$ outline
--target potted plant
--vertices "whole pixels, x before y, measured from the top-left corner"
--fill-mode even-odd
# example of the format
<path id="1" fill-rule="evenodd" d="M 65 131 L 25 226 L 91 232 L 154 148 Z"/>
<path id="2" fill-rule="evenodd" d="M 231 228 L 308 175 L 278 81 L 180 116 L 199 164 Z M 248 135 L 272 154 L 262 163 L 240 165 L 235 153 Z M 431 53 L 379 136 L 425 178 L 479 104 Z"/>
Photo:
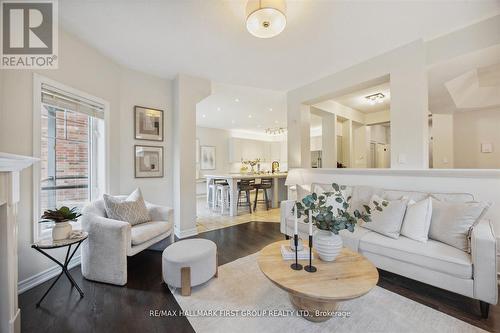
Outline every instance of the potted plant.
<path id="1" fill-rule="evenodd" d="M 301 202 L 296 202 L 297 215 L 300 219 L 301 215 L 305 215 L 304 223 L 313 223 L 317 229 L 314 233 L 314 246 L 320 258 L 325 261 L 333 261 L 341 251 L 342 245 L 342 239 L 339 235 L 340 231 L 346 229 L 353 233 L 358 221 L 371 222 L 372 207 L 364 205 L 361 211 L 357 209 L 351 211 L 351 196 L 345 197 L 345 192 L 346 187 L 333 183 L 332 186 L 333 191 L 323 193 L 319 195 L 316 193 L 312 193 L 303 198 Z M 385 201 L 381 202 L 373 201 L 373 208 L 381 212 L 389 203 Z M 336 209 L 331 203 L 330 197 L 334 198 Z M 308 220 L 311 212 L 312 221 Z"/>
<path id="2" fill-rule="evenodd" d="M 54 210 L 46 210 L 41 218 L 45 220 L 52 220 L 55 224 L 52 230 L 52 236 L 53 240 L 60 240 L 67 239 L 72 231 L 72 227 L 69 221 L 76 221 L 77 218 L 81 216 L 81 215 L 78 211 L 77 207 L 70 208 L 63 205 L 61 208 Z"/>

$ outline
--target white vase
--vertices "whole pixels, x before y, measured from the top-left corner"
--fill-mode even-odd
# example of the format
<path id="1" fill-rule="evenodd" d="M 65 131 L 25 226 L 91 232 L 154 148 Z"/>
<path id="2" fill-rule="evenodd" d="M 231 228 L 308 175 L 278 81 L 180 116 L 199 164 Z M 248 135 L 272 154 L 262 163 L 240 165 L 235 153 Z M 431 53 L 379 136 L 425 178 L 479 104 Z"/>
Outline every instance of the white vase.
<path id="1" fill-rule="evenodd" d="M 341 251 L 342 247 L 342 238 L 338 235 L 336 235 L 332 232 L 319 229 L 315 231 L 313 239 L 313 245 L 321 260 L 326 261 L 333 261 L 338 255 Z"/>
<path id="2" fill-rule="evenodd" d="M 58 222 L 60 223 L 55 223 L 55 224 L 52 230 L 52 239 L 56 241 L 58 240 L 62 240 L 67 239 L 72 231 L 72 227 L 70 223 L 68 222 Z"/>

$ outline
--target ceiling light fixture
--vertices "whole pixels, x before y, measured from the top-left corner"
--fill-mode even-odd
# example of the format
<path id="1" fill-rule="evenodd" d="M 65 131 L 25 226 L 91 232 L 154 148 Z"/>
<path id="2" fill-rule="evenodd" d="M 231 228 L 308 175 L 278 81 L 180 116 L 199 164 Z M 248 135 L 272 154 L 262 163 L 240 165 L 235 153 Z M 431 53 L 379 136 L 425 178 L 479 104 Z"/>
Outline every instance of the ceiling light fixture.
<path id="1" fill-rule="evenodd" d="M 237 99 L 236 97 L 235 102 L 239 102 L 240 101 L 238 97 Z"/>
<path id="2" fill-rule="evenodd" d="M 378 103 L 382 103 L 385 97 L 385 95 L 384 94 L 379 92 L 371 95 L 365 96 L 365 97 L 371 105 L 374 105 Z"/>
<path id="3" fill-rule="evenodd" d="M 217 111 L 221 111 L 221 107 L 217 107 Z"/>
<path id="4" fill-rule="evenodd" d="M 281 127 L 278 127 L 274 128 L 267 128 L 265 129 L 265 133 L 272 135 L 277 135 L 284 134 L 286 132 L 286 128 Z"/>
<path id="5" fill-rule="evenodd" d="M 269 111 L 272 112 L 273 110 L 273 108 L 269 108 Z"/>
<path id="6" fill-rule="evenodd" d="M 206 118 L 206 115 L 204 114 L 203 113 L 202 118 Z"/>
<path id="7" fill-rule="evenodd" d="M 250 114 L 249 113 L 248 118 L 252 118 L 252 115 Z"/>
<path id="8" fill-rule="evenodd" d="M 247 2 L 246 11 L 247 17 L 246 24 L 247 30 L 254 36 L 260 38 L 271 38 L 276 36 L 284 30 L 286 25 L 286 18 L 285 14 L 286 8 L 285 0 L 250 0 Z"/>

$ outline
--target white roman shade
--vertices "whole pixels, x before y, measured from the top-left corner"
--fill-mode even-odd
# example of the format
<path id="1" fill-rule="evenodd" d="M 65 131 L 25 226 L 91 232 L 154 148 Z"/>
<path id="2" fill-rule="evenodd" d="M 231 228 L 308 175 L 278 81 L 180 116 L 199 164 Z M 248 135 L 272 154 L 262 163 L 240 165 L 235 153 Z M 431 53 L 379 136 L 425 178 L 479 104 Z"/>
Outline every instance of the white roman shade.
<path id="1" fill-rule="evenodd" d="M 90 100 L 88 100 L 51 86 L 47 84 L 42 84 L 42 103 L 61 108 L 66 109 L 85 114 L 95 118 L 104 119 L 104 105 Z"/>

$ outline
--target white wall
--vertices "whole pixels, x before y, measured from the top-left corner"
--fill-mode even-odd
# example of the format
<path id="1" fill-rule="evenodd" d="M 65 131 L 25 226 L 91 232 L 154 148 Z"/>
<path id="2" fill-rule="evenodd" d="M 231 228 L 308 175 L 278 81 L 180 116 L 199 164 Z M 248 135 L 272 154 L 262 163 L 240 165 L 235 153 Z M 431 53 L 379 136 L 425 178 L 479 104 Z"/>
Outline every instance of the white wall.
<path id="1" fill-rule="evenodd" d="M 133 117 L 133 103 L 142 104 L 170 110 L 170 82 L 127 70 L 70 34 L 60 30 L 59 37 L 59 70 L 41 70 L 36 72 L 61 83 L 103 99 L 110 103 L 110 121 L 108 162 L 110 167 L 109 192 L 116 194 L 128 191 L 137 186 L 144 186 L 144 195 L 147 200 L 168 204 L 171 200 L 170 176 L 167 171 L 164 180 L 133 180 L 133 133 L 132 129 Z M 33 155 L 32 114 L 33 70 L 0 70 L 0 86 L 2 90 L 0 104 L 1 113 L 0 132 L 0 151 L 24 155 Z M 24 280 L 53 266 L 52 262 L 31 249 L 33 223 L 32 200 L 32 169 L 22 172 L 21 181 L 21 200 L 19 204 L 19 281 Z M 168 117 L 165 123 L 165 132 L 167 136 L 165 156 L 166 167 L 172 159 L 171 151 L 168 147 L 168 136 L 172 129 Z M 53 251 L 60 259 L 62 251 Z"/>
<path id="2" fill-rule="evenodd" d="M 496 169 L 500 168 L 500 109 L 495 110 L 460 112 L 456 112 L 453 117 L 453 134 L 454 164 L 454 168 L 481 168 Z M 481 153 L 481 143 L 493 143 L 493 153 Z"/>
<path id="3" fill-rule="evenodd" d="M 172 120 L 171 82 L 123 68 L 120 72 L 120 109 L 121 114 L 120 121 L 120 141 L 119 145 L 120 157 L 120 193 L 131 193 L 136 187 L 140 187 L 145 197 L 157 204 L 172 206 L 172 164 L 168 162 L 172 161 L 172 132 L 171 128 Z M 135 105 L 164 110 L 164 142 L 158 143 L 141 140 L 134 140 L 134 131 L 133 110 Z M 134 145 L 147 145 L 164 146 L 164 177 L 152 179 L 134 179 Z"/>
<path id="4" fill-rule="evenodd" d="M 320 102 L 331 99 L 357 89 L 361 89 L 385 81 L 390 77 L 391 101 L 391 134 L 393 138 L 391 150 L 391 167 L 403 169 L 420 168 L 427 168 L 428 162 L 427 86 L 425 45 L 421 39 L 379 56 L 291 91 L 287 95 L 289 136 L 292 137 L 299 134 L 293 122 L 300 118 L 300 113 L 304 105 L 316 105 Z M 289 139 L 289 160 L 295 159 L 299 163 L 303 148 L 303 144 L 294 144 Z M 297 163 L 292 166 L 297 167 L 305 164 Z"/>
<path id="5" fill-rule="evenodd" d="M 433 138 L 432 143 L 433 164 L 433 168 L 454 168 L 454 144 L 453 131 L 454 133 L 453 124 L 453 115 L 449 114 L 432 114 L 432 127 L 431 134 Z"/>

